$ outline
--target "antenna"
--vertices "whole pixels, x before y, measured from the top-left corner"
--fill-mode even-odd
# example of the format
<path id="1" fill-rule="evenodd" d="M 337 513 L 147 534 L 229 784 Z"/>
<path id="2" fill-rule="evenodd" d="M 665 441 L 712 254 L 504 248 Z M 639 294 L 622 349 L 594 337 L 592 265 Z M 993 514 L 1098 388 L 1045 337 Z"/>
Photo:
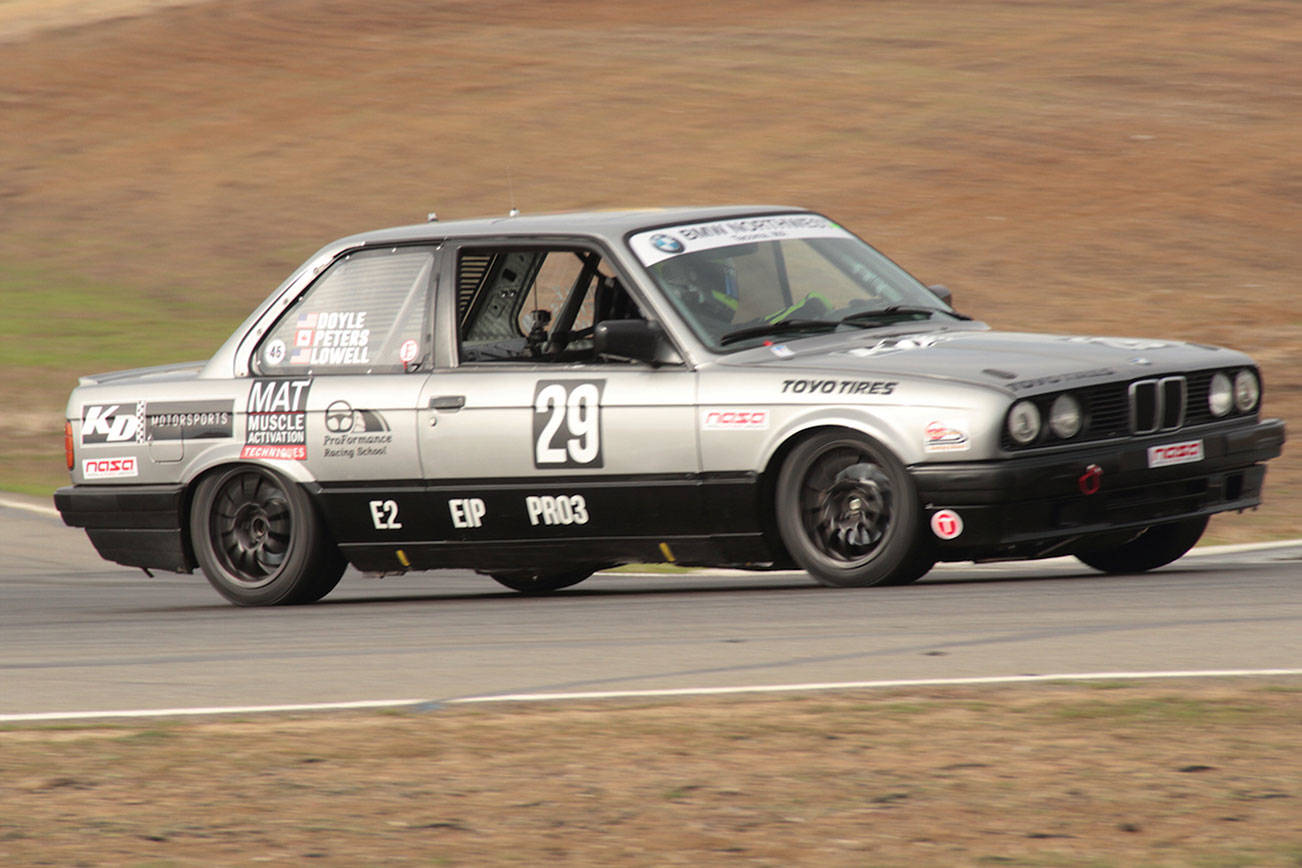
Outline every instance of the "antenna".
<path id="1" fill-rule="evenodd" d="M 519 210 L 516 206 L 513 187 L 513 177 L 509 164 L 507 168 L 508 182 L 508 187 L 509 209 L 508 216 L 515 217 L 519 215 Z"/>

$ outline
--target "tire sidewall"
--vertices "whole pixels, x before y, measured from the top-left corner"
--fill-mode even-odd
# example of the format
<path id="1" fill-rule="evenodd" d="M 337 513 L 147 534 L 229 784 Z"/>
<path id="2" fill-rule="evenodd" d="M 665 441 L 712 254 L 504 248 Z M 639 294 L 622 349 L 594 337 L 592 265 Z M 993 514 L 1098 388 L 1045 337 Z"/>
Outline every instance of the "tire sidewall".
<path id="1" fill-rule="evenodd" d="M 854 587 L 887 584 L 898 571 L 913 564 L 919 545 L 919 502 L 915 486 L 905 467 L 890 450 L 869 436 L 850 430 L 831 430 L 814 434 L 801 441 L 787 456 L 780 469 L 776 484 L 775 509 L 779 534 L 788 551 L 796 562 L 822 584 L 839 587 Z M 866 451 L 890 481 L 892 501 L 890 521 L 883 540 L 869 558 L 859 563 L 848 564 L 825 553 L 811 540 L 802 520 L 799 496 L 804 476 L 818 459 L 829 451 L 842 446 L 851 446 Z"/>

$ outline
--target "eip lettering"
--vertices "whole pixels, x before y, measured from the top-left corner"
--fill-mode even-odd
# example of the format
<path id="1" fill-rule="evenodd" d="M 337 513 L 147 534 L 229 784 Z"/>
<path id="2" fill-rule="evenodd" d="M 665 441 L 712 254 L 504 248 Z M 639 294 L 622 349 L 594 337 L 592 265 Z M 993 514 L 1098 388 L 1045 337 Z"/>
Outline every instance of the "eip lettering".
<path id="1" fill-rule="evenodd" d="M 448 505 L 453 527 L 460 529 L 477 528 L 482 526 L 483 519 L 486 514 L 486 504 L 481 498 L 462 498 L 460 499 L 449 499 Z"/>

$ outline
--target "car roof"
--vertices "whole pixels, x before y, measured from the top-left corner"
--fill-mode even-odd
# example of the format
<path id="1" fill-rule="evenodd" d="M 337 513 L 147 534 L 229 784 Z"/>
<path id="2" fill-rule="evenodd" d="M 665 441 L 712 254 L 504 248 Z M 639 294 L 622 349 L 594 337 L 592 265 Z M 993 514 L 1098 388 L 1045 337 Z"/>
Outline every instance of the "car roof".
<path id="1" fill-rule="evenodd" d="M 553 236 L 586 236 L 617 242 L 630 232 L 662 226 L 726 219 L 761 214 L 804 212 L 804 208 L 776 205 L 729 206 L 597 211 L 508 216 L 422 223 L 370 231 L 340 239 L 336 244 L 351 246 L 434 240 L 450 237 Z"/>

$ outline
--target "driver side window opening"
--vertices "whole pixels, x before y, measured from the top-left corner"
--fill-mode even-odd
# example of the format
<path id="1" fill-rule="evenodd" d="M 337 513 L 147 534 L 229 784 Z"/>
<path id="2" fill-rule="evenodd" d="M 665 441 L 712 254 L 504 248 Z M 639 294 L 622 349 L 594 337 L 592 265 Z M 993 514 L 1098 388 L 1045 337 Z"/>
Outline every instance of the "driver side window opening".
<path id="1" fill-rule="evenodd" d="M 591 340 L 595 323 L 611 319 L 642 319 L 642 314 L 614 271 L 595 250 L 575 248 L 467 248 L 460 251 L 457 267 L 457 313 L 460 362 L 504 361 L 554 363 L 597 361 Z"/>

